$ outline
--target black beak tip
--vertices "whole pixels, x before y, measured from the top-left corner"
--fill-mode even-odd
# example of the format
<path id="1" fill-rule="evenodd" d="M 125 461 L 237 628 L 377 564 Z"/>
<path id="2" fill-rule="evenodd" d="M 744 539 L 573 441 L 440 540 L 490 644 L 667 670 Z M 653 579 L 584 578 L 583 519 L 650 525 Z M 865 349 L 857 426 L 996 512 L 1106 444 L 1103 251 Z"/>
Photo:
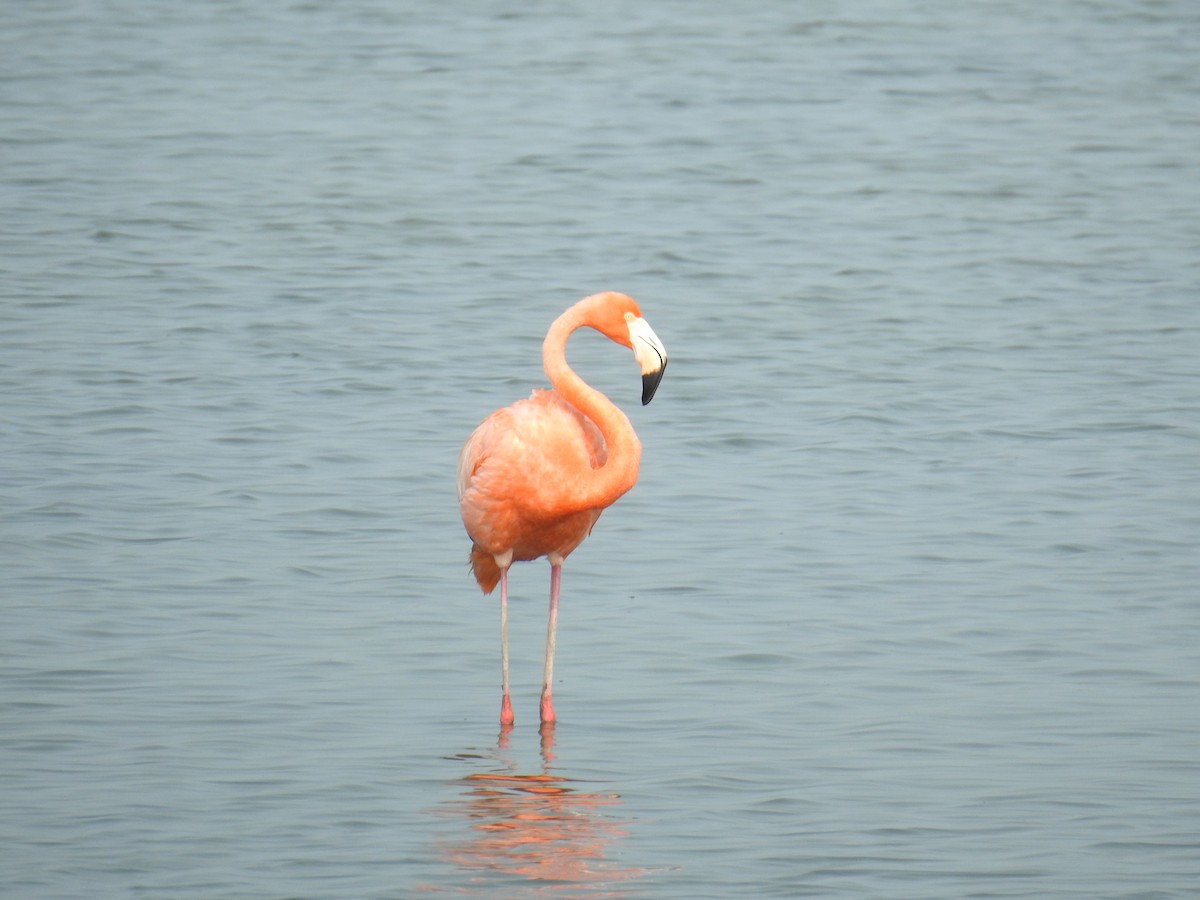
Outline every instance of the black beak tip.
<path id="1" fill-rule="evenodd" d="M 652 399 L 662 379 L 665 368 L 665 362 L 662 367 L 656 371 L 648 373 L 642 376 L 643 383 L 642 406 L 647 405 Z"/>

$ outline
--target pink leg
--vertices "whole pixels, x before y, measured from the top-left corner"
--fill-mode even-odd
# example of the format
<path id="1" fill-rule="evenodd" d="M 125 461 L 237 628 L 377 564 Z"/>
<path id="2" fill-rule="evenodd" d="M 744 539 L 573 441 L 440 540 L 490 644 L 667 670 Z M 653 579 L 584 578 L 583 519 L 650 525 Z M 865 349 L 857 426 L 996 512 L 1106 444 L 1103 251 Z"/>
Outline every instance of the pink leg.
<path id="1" fill-rule="evenodd" d="M 499 723 L 503 726 L 511 726 L 515 720 L 511 704 L 509 686 L 508 635 L 507 588 L 507 568 L 503 568 L 500 575 L 501 595 L 500 605 L 501 621 L 501 657 L 502 679 L 502 706 Z"/>
<path id="2" fill-rule="evenodd" d="M 553 724 L 556 720 L 552 704 L 553 663 L 554 659 L 561 575 L 561 565 L 551 565 L 551 584 L 544 677 L 541 699 L 541 721 L 546 724 Z"/>

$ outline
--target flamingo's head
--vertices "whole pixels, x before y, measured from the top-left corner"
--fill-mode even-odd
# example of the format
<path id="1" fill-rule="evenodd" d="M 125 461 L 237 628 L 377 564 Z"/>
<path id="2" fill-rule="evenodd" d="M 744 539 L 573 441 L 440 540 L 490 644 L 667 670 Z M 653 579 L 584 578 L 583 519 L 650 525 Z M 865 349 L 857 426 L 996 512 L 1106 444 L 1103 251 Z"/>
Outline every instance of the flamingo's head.
<path id="1" fill-rule="evenodd" d="M 587 323 L 617 343 L 632 349 L 641 371 L 643 383 L 642 405 L 648 404 L 654 395 L 665 371 L 668 357 L 664 346 L 642 315 L 637 303 L 626 295 L 614 292 L 607 292 L 590 296 L 579 304 L 588 304 Z"/>

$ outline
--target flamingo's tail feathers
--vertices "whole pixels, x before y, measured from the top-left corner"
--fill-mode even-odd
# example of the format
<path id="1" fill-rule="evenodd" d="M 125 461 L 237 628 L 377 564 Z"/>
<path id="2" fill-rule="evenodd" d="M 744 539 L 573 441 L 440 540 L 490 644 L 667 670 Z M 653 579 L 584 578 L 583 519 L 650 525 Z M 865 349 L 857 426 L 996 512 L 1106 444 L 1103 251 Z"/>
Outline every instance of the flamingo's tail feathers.
<path id="1" fill-rule="evenodd" d="M 473 544 L 470 555 L 470 565 L 476 579 L 485 595 L 489 594 L 494 590 L 500 579 L 500 568 L 497 564 L 494 557 L 476 545 Z"/>

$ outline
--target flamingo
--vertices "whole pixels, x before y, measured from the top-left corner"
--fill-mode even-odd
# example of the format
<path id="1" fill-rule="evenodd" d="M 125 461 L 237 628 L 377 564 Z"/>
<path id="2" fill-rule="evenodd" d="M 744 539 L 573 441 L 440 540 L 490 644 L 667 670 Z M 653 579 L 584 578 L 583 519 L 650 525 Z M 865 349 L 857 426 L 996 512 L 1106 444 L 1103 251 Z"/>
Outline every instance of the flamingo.
<path id="1" fill-rule="evenodd" d="M 553 725 L 552 681 L 562 564 L 568 555 L 588 536 L 601 513 L 636 483 L 642 447 L 627 416 L 602 393 L 586 384 L 566 363 L 566 340 L 578 328 L 588 326 L 633 351 L 643 377 L 642 405 L 651 402 L 667 364 L 667 353 L 631 297 L 612 291 L 588 296 L 563 312 L 550 326 L 543 344 L 543 365 L 553 389 L 533 391 L 531 397 L 491 413 L 469 436 L 459 456 L 457 488 L 461 516 L 472 543 L 469 565 L 485 596 L 500 584 L 501 673 L 502 685 L 501 726 L 510 727 L 514 720 L 509 691 L 507 575 L 512 562 L 547 557 L 551 567 L 550 600 L 540 712 L 542 725 Z"/>

